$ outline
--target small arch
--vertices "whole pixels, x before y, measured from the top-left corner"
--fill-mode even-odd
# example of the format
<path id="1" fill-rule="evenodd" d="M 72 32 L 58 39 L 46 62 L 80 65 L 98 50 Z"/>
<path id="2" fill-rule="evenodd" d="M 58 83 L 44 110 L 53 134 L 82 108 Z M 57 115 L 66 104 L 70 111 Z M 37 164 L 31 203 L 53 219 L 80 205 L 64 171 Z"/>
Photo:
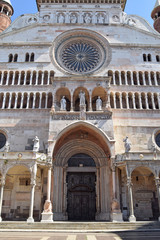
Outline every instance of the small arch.
<path id="1" fill-rule="evenodd" d="M 80 111 L 80 101 L 79 94 L 81 90 L 84 92 L 85 92 L 86 108 L 86 111 L 90 110 L 89 109 L 89 93 L 86 88 L 82 87 L 77 88 L 74 92 L 73 97 L 74 111 Z"/>
<path id="2" fill-rule="evenodd" d="M 143 80 L 143 73 L 141 72 L 137 73 L 139 74 L 139 81 L 140 85 L 144 85 Z"/>
<path id="3" fill-rule="evenodd" d="M 116 108 L 119 109 L 120 109 L 120 93 L 116 92 L 115 95 Z"/>
<path id="4" fill-rule="evenodd" d="M 138 93 L 135 93 L 135 105 L 136 109 L 140 109 L 139 95 Z"/>
<path id="5" fill-rule="evenodd" d="M 160 58 L 159 55 L 156 55 L 156 61 L 159 62 L 160 62 Z"/>
<path id="6" fill-rule="evenodd" d="M 30 60 L 30 62 L 34 62 L 35 58 L 35 54 L 33 53 L 31 53 Z"/>
<path id="7" fill-rule="evenodd" d="M 111 84 L 113 84 L 113 71 L 109 70 L 108 73 L 108 77 L 111 77 Z"/>
<path id="8" fill-rule="evenodd" d="M 122 85 L 125 85 L 125 72 L 123 70 L 121 73 L 121 77 Z"/>
<path id="9" fill-rule="evenodd" d="M 131 72 L 129 71 L 127 71 L 127 79 L 128 85 L 132 85 L 131 80 Z"/>
<path id="10" fill-rule="evenodd" d="M 8 59 L 9 64 L 10 63 L 13 62 L 13 54 L 9 54 Z"/>
<path id="11" fill-rule="evenodd" d="M 18 54 L 15 54 L 14 57 L 14 62 L 17 62 L 18 60 Z"/>
<path id="12" fill-rule="evenodd" d="M 116 107 L 114 105 L 114 95 L 112 91 L 110 94 L 110 104 L 111 108 L 112 108 Z"/>
<path id="13" fill-rule="evenodd" d="M 97 87 L 93 90 L 92 95 L 92 110 L 95 111 L 96 111 L 96 101 L 98 97 L 100 97 L 102 101 L 102 109 L 106 106 L 107 100 L 108 96 L 107 98 L 107 93 L 105 89 L 102 87 Z"/>
<path id="14" fill-rule="evenodd" d="M 151 84 L 154 86 L 155 85 L 154 72 L 150 72 Z"/>
<path id="15" fill-rule="evenodd" d="M 146 62 L 147 60 L 146 54 L 143 54 L 143 61 Z"/>
<path id="16" fill-rule="evenodd" d="M 126 97 L 127 97 L 125 92 L 123 92 L 122 95 L 122 106 L 125 110 L 127 107 Z"/>
<path id="17" fill-rule="evenodd" d="M 134 85 L 138 85 L 137 80 L 137 72 L 133 72 L 133 81 Z"/>
<path id="18" fill-rule="evenodd" d="M 158 94 L 156 93 L 154 93 L 154 104 L 156 109 L 159 109 L 159 104 L 158 103 L 159 99 L 158 98 Z"/>
<path id="19" fill-rule="evenodd" d="M 149 55 L 147 56 L 148 62 L 151 62 L 152 61 L 152 57 L 151 54 L 147 54 Z"/>
<path id="20" fill-rule="evenodd" d="M 153 109 L 152 98 L 151 93 L 147 93 L 147 96 L 149 109 Z"/>
<path id="21" fill-rule="evenodd" d="M 16 95 L 15 93 L 12 93 L 11 105 L 11 109 L 13 109 L 15 107 L 15 103 Z"/>
<path id="22" fill-rule="evenodd" d="M 48 97 L 47 108 L 51 108 L 53 104 L 53 97 L 51 91 L 49 94 L 48 92 Z"/>
<path id="23" fill-rule="evenodd" d="M 30 53 L 26 53 L 25 58 L 25 62 L 29 62 L 29 57 L 30 59 L 29 54 Z"/>
<path id="24" fill-rule="evenodd" d="M 145 72 L 145 79 L 146 85 L 149 85 L 149 76 L 148 72 Z"/>
<path id="25" fill-rule="evenodd" d="M 132 109 L 133 109 L 133 95 L 130 91 L 128 94 L 128 98 L 129 108 Z"/>
<path id="26" fill-rule="evenodd" d="M 148 108 L 146 106 L 146 97 L 144 92 L 140 94 L 142 95 L 141 96 L 142 108 L 144 109 Z"/>
<path id="27" fill-rule="evenodd" d="M 120 85 L 119 74 L 119 72 L 117 70 L 115 73 L 115 79 L 116 85 Z"/>
<path id="28" fill-rule="evenodd" d="M 59 111 L 60 109 L 60 105 L 61 105 L 60 103 L 63 96 L 65 97 L 66 103 L 66 110 L 69 111 L 70 111 L 71 105 L 71 95 L 69 89 L 65 87 L 63 87 L 61 88 L 56 91 L 55 100 L 55 109 Z"/>

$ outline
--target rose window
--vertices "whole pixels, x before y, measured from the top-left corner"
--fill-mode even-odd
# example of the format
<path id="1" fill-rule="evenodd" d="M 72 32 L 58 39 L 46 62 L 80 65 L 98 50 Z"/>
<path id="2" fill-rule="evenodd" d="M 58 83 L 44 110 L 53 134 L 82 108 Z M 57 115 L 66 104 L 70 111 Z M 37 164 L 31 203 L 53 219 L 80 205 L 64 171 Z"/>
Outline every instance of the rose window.
<path id="1" fill-rule="evenodd" d="M 50 55 L 52 63 L 61 71 L 66 74 L 81 75 L 85 75 L 99 72 L 105 69 L 108 64 L 110 63 L 111 59 L 111 50 L 108 42 L 105 38 L 98 34 L 94 32 L 86 30 L 78 29 L 74 31 L 68 31 L 59 35 L 54 41 L 50 51 Z"/>
<path id="2" fill-rule="evenodd" d="M 62 62 L 67 69 L 76 73 L 84 73 L 92 71 L 95 67 L 96 68 L 99 63 L 100 58 L 100 54 L 97 48 L 93 44 L 82 42 L 75 42 L 64 48 L 61 56 Z"/>

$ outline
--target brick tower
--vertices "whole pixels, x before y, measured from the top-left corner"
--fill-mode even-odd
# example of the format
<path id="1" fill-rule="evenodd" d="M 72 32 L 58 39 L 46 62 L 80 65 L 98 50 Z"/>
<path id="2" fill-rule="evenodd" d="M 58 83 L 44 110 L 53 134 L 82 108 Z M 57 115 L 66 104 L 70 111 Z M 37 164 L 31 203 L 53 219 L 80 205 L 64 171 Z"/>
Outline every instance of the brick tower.
<path id="1" fill-rule="evenodd" d="M 159 32 L 160 34 L 160 0 L 156 0 L 156 3 L 154 8 L 151 14 L 151 16 L 154 21 L 154 26 L 155 30 Z"/>
<path id="2" fill-rule="evenodd" d="M 10 25 L 11 21 L 11 16 L 12 16 L 14 11 L 11 3 L 10 0 L 0 0 L 0 33 L 2 32 Z"/>

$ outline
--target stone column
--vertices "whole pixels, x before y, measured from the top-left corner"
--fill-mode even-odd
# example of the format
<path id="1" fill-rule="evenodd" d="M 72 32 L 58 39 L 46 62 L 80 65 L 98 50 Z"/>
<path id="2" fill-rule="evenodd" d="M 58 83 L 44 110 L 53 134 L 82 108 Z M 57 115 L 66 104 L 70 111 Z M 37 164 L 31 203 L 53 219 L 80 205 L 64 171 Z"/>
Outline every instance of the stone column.
<path id="1" fill-rule="evenodd" d="M 128 97 L 128 93 L 126 93 L 126 101 L 127 109 L 129 109 L 129 104 Z"/>
<path id="2" fill-rule="evenodd" d="M 148 97 L 146 92 L 145 95 L 145 99 L 146 109 L 149 109 L 148 101 Z"/>
<path id="3" fill-rule="evenodd" d="M 3 84 L 4 73 L 3 71 L 1 77 L 0 81 L 0 85 L 4 85 Z"/>
<path id="4" fill-rule="evenodd" d="M 3 197 L 5 182 L 5 176 L 2 176 L 0 186 L 1 184 L 0 195 L 0 222 L 2 222 L 2 218 L 1 215 L 2 211 Z"/>
<path id="5" fill-rule="evenodd" d="M 116 168 L 113 162 L 112 171 L 112 190 L 113 194 L 112 199 L 112 207 L 111 218 L 112 222 L 123 222 L 123 218 L 120 208 L 119 201 L 117 200 L 116 191 Z M 114 162 L 114 159 L 111 160 Z"/>
<path id="6" fill-rule="evenodd" d="M 158 177 L 156 177 L 155 182 L 156 182 L 157 190 L 157 194 L 159 206 L 159 216 L 158 221 L 160 221 L 160 178 Z"/>
<path id="7" fill-rule="evenodd" d="M 70 111 L 73 112 L 73 92 L 71 92 L 71 106 Z"/>
<path id="8" fill-rule="evenodd" d="M 136 72 L 137 84 L 139 87 L 140 83 L 139 78 L 139 74 Z"/>
<path id="9" fill-rule="evenodd" d="M 30 74 L 30 84 L 28 85 L 32 85 L 33 73 L 32 71 Z"/>
<path id="10" fill-rule="evenodd" d="M 48 72 L 48 76 L 47 85 L 51 84 L 50 83 L 50 72 Z"/>
<path id="11" fill-rule="evenodd" d="M 33 96 L 33 100 L 32 109 L 35 109 L 35 105 L 36 97 L 36 93 L 34 93 Z"/>
<path id="12" fill-rule="evenodd" d="M 128 193 L 129 201 L 130 214 L 129 218 L 129 222 L 136 222 L 136 216 L 135 218 L 134 213 L 133 201 L 132 186 L 131 177 L 128 177 L 127 180 Z"/>
<path id="13" fill-rule="evenodd" d="M 127 76 L 127 72 L 125 72 L 125 85 L 128 85 Z"/>
<path id="14" fill-rule="evenodd" d="M 8 108 L 9 110 L 11 107 L 12 95 L 12 93 L 10 93 L 9 101 Z"/>
<path id="15" fill-rule="evenodd" d="M 46 223 L 52 223 L 53 221 L 52 205 L 51 202 L 51 171 L 52 167 L 53 166 L 49 165 L 48 170 L 48 174 L 47 189 L 47 200 L 45 202 L 44 206 L 44 210 L 42 214 L 42 218 L 41 222 Z"/>
<path id="16" fill-rule="evenodd" d="M 40 94 L 39 107 L 40 110 L 41 108 L 41 106 L 42 102 L 41 104 L 42 98 L 42 93 L 40 93 Z"/>
<path id="17" fill-rule="evenodd" d="M 149 71 L 148 74 L 149 85 L 152 86 L 151 77 L 151 73 Z"/>
<path id="18" fill-rule="evenodd" d="M 27 219 L 27 223 L 33 223 L 34 221 L 33 215 L 34 205 L 34 198 L 35 192 L 36 180 L 37 168 L 37 164 L 35 163 L 32 168 L 31 183 L 31 190 L 30 203 L 29 218 Z"/>
<path id="19" fill-rule="evenodd" d="M 44 85 L 44 72 L 42 72 L 41 81 L 41 85 Z"/>
<path id="20" fill-rule="evenodd" d="M 146 86 L 145 75 L 144 71 L 142 74 L 143 81 L 143 85 Z"/>
<path id="21" fill-rule="evenodd" d="M 131 73 L 131 85 L 134 85 L 133 78 L 133 72 L 129 72 Z"/>
<path id="22" fill-rule="evenodd" d="M 92 93 L 90 91 L 89 100 L 89 111 L 92 111 Z"/>
<path id="23" fill-rule="evenodd" d="M 19 72 L 18 81 L 18 85 L 22 84 L 21 83 L 21 72 Z"/>
<path id="24" fill-rule="evenodd" d="M 155 71 L 154 74 L 154 81 L 156 86 L 158 86 L 157 78 L 156 73 Z"/>
<path id="25" fill-rule="evenodd" d="M 122 84 L 121 71 L 120 73 L 119 71 L 119 85 L 123 85 Z"/>
<path id="26" fill-rule="evenodd" d="M 135 98 L 135 94 L 134 92 L 132 96 L 133 104 L 133 109 L 136 109 Z"/>
<path id="27" fill-rule="evenodd" d="M 33 223 L 34 221 L 33 217 L 34 203 L 34 196 L 36 183 L 31 183 L 31 192 L 30 203 L 29 218 L 27 220 L 28 223 Z"/>
<path id="28" fill-rule="evenodd" d="M 115 72 L 113 72 L 113 85 L 116 85 L 115 76 Z"/>
<path id="29" fill-rule="evenodd" d="M 11 85 L 14 85 L 15 83 L 15 72 L 13 72 L 12 83 Z"/>
<path id="30" fill-rule="evenodd" d="M 5 107 L 6 99 L 6 93 L 4 93 L 3 100 L 2 109 L 6 108 Z"/>
<path id="31" fill-rule="evenodd" d="M 31 93 L 27 93 L 27 104 L 26 109 L 30 108 L 29 107 L 30 94 Z"/>

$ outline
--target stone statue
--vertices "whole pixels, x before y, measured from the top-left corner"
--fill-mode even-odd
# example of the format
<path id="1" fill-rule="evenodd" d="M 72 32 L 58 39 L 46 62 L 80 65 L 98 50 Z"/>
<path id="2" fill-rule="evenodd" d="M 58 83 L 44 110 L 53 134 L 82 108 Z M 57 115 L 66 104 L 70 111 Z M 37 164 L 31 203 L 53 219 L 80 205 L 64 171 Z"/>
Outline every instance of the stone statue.
<path id="1" fill-rule="evenodd" d="M 33 152 L 38 152 L 39 150 L 40 144 L 39 143 L 39 139 L 36 135 L 35 138 L 33 140 L 34 143 L 33 148 Z"/>
<path id="2" fill-rule="evenodd" d="M 77 18 L 76 14 L 71 14 L 70 19 L 70 23 L 74 24 L 77 23 Z"/>
<path id="3" fill-rule="evenodd" d="M 104 16 L 101 14 L 99 14 L 97 18 L 97 23 L 102 24 L 104 23 Z"/>
<path id="4" fill-rule="evenodd" d="M 102 101 L 100 97 L 99 95 L 96 101 L 96 111 L 101 111 L 102 109 Z"/>
<path id="5" fill-rule="evenodd" d="M 8 141 L 7 140 L 4 148 L 5 153 L 6 152 L 9 152 L 10 148 L 10 145 Z"/>
<path id="6" fill-rule="evenodd" d="M 60 106 L 61 104 L 60 109 L 62 111 L 66 111 L 66 101 L 65 96 L 63 96 L 60 102 Z"/>
<path id="7" fill-rule="evenodd" d="M 58 23 L 64 23 L 65 19 L 63 14 L 61 12 L 58 16 Z"/>
<path id="8" fill-rule="evenodd" d="M 47 212 L 52 212 L 52 205 L 50 200 L 46 200 L 44 206 L 44 211 L 42 212 L 49 213 Z"/>
<path id="9" fill-rule="evenodd" d="M 123 139 L 125 150 L 126 154 L 127 153 L 131 150 L 131 144 L 127 136 L 125 137 L 127 138 Z"/>
<path id="10" fill-rule="evenodd" d="M 86 104 L 85 103 L 85 92 L 84 92 L 81 90 L 79 94 L 80 102 L 80 106 L 84 105 L 83 106 Z"/>
<path id="11" fill-rule="evenodd" d="M 88 23 L 87 24 L 91 23 L 91 19 L 92 21 L 90 14 L 88 13 L 86 13 L 84 17 L 84 23 Z"/>

